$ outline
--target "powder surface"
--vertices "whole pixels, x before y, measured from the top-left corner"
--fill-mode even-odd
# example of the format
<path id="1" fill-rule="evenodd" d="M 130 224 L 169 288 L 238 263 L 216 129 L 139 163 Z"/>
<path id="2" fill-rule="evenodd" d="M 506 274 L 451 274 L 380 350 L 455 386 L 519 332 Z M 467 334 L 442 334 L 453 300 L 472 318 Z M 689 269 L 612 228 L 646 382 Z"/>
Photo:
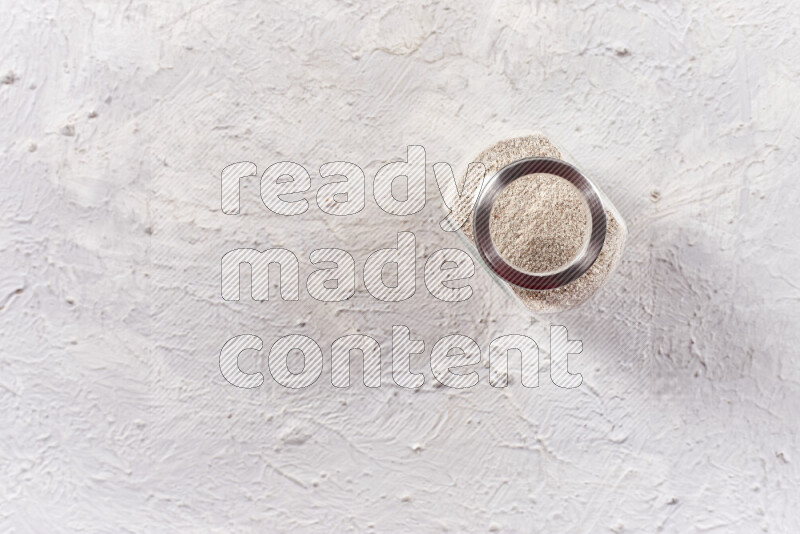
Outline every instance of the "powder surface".
<path id="1" fill-rule="evenodd" d="M 521 270 L 534 273 L 543 273 L 556 270 L 570 263 L 583 248 L 585 237 L 590 232 L 590 220 L 587 205 L 578 189 L 565 179 L 547 173 L 522 176 L 507 186 L 498 196 L 493 205 L 490 220 L 490 235 L 496 247 L 506 262 Z"/>
<path id="2" fill-rule="evenodd" d="M 490 221 L 490 233 L 494 224 L 496 234 L 491 234 L 496 247 L 507 260 L 518 268 L 527 265 L 532 272 L 541 272 L 560 267 L 559 262 L 566 258 L 562 264 L 571 259 L 570 252 L 577 241 L 576 236 L 580 235 L 579 250 L 585 234 L 590 228 L 583 228 L 577 221 L 575 227 L 568 223 L 564 228 L 565 233 L 559 237 L 558 230 L 564 223 L 558 222 L 550 226 L 548 231 L 512 220 L 519 214 L 533 209 L 531 221 L 550 219 L 550 215 L 535 213 L 536 207 L 529 208 L 525 193 L 536 193 L 536 188 L 547 184 L 543 179 L 546 175 L 532 175 L 534 179 L 511 190 L 512 184 L 504 190 L 495 202 Z M 529 310 L 539 313 L 549 313 L 567 310 L 585 301 L 599 289 L 615 269 L 621 258 L 627 233 L 625 226 L 611 205 L 606 201 L 607 227 L 605 242 L 598 258 L 586 273 L 569 284 L 556 289 L 546 290 L 529 290 L 507 284 L 519 299 Z M 544 135 L 536 134 L 501 141 L 480 153 L 473 161 L 483 163 L 486 168 L 486 177 L 492 176 L 505 166 L 519 159 L 536 156 L 550 157 L 562 159 L 560 152 Z M 563 251 L 550 250 L 543 254 L 541 247 L 542 241 L 536 238 L 537 233 L 560 239 L 565 247 Z M 462 227 L 464 234 L 474 243 L 471 216 Z M 500 202 L 507 190 L 509 196 L 507 206 L 501 210 Z M 473 196 L 478 192 L 473 184 L 470 188 Z M 585 224 L 589 225 L 589 218 L 584 214 Z M 525 180 L 521 178 L 514 183 Z"/>

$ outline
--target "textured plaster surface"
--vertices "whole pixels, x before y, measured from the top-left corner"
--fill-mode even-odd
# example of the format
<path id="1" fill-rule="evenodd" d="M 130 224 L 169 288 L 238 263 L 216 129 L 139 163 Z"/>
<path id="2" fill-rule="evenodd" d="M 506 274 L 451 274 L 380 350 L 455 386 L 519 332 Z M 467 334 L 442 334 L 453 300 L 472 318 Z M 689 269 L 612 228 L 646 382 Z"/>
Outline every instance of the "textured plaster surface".
<path id="1" fill-rule="evenodd" d="M 3 120 L 0 168 L 0 530 L 4 532 L 443 532 L 799 532 L 800 528 L 800 408 L 798 234 L 800 191 L 797 180 L 800 74 L 797 2 L 724 1 L 428 2 L 405 3 L 184 1 L 73 1 L 5 2 L 0 19 L 0 108 Z M 557 317 L 533 318 L 480 269 L 470 282 L 475 293 L 467 304 L 440 303 L 423 289 L 423 259 L 438 248 L 465 245 L 437 227 L 443 212 L 430 165 L 443 160 L 463 177 L 465 160 L 497 140 L 541 129 L 569 151 L 620 209 L 630 231 L 624 259 L 607 286 L 582 307 Z M 354 371 L 350 389 L 333 388 L 328 366 L 315 385 L 297 392 L 279 388 L 269 376 L 258 390 L 235 389 L 219 374 L 219 351 L 228 338 L 245 332 L 262 337 L 266 350 L 241 357 L 242 368 L 267 373 L 266 351 L 279 336 L 297 332 L 313 337 L 328 357 L 333 339 L 357 331 L 372 335 L 383 347 L 382 388 L 367 389 Z M 311 271 L 308 252 L 324 246 L 348 249 L 357 262 L 356 296 L 344 303 L 318 303 L 302 287 L 298 302 L 222 301 L 218 261 L 231 248 L 279 246 L 299 255 L 302 281 Z M 411 361 L 426 383 L 416 392 L 391 383 L 391 325 L 407 325 L 429 352 L 439 337 L 457 332 L 474 338 L 483 351 L 479 385 L 466 391 L 437 386 L 423 355 Z M 282 159 L 298 162 L 311 172 L 310 211 L 291 219 L 270 214 L 258 199 L 258 179 L 243 181 L 241 215 L 220 212 L 219 173 L 230 162 L 253 161 L 260 171 Z M 371 196 L 371 179 L 384 163 L 404 158 L 409 143 L 426 147 L 429 201 L 422 213 L 403 220 L 380 212 Z M 406 304 L 383 303 L 366 294 L 360 272 L 370 251 L 392 245 L 401 230 L 415 231 L 419 258 L 417 292 Z M 367 207 L 357 215 L 338 218 L 321 213 L 314 199 L 320 164 L 340 159 L 357 163 L 367 174 Z M 491 338 L 524 332 L 541 347 L 540 387 L 525 389 L 514 374 L 507 389 L 489 386 L 486 349 Z M 559 389 L 549 380 L 549 325 L 563 324 L 584 349 L 569 362 L 584 378 L 578 389 Z"/>

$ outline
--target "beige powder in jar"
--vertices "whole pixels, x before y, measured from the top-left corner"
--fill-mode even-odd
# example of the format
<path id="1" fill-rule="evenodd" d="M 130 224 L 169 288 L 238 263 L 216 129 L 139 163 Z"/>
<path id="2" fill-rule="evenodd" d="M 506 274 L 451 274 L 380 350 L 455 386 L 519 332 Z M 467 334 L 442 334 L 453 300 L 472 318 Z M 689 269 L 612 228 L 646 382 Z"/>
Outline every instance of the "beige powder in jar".
<path id="1" fill-rule="evenodd" d="M 490 220 L 490 234 L 493 242 L 505 261 L 523 271 L 540 274 L 557 270 L 570 263 L 582 249 L 590 226 L 588 208 L 579 190 L 568 181 L 557 176 L 544 174 L 522 176 L 510 184 L 502 191 L 493 204 Z"/>
<path id="2" fill-rule="evenodd" d="M 576 187 L 562 178 L 550 175 L 536 174 L 520 178 L 504 189 L 494 203 L 490 220 L 490 233 L 497 249 L 506 260 L 519 269 L 535 273 L 542 273 L 559 269 L 570 262 L 580 251 L 590 230 L 590 221 L 586 204 Z M 567 285 L 552 290 L 528 290 L 509 284 L 511 289 L 529 310 L 540 313 L 563 311 L 584 302 L 598 290 L 616 267 L 621 258 L 626 234 L 624 223 L 607 207 L 607 228 L 605 242 L 598 258 L 586 273 Z M 520 159 L 537 156 L 561 159 L 561 153 L 546 137 L 538 134 L 504 140 L 481 152 L 473 161 L 483 163 L 488 178 L 505 166 Z M 474 242 L 471 217 L 467 219 L 461 231 Z"/>

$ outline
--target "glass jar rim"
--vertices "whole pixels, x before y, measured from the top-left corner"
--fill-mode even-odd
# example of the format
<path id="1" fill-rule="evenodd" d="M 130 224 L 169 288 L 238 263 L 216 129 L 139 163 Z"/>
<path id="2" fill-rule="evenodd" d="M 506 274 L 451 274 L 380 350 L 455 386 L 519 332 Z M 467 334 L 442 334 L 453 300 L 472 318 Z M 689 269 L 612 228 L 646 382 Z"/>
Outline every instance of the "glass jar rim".
<path id="1" fill-rule="evenodd" d="M 607 219 L 605 207 L 596 186 L 574 166 L 562 160 L 548 157 L 531 157 L 517 160 L 503 167 L 484 184 L 476 199 L 473 216 L 473 231 L 478 252 L 491 271 L 504 280 L 516 286 L 531 290 L 549 290 L 565 286 L 585 274 L 597 259 L 604 245 L 607 227 Z M 518 269 L 504 260 L 492 240 L 490 230 L 490 217 L 494 201 L 505 188 L 515 180 L 533 174 L 548 174 L 557 176 L 568 181 L 578 189 L 588 206 L 591 220 L 591 234 L 587 245 L 569 264 L 554 272 L 542 274 L 529 273 Z"/>

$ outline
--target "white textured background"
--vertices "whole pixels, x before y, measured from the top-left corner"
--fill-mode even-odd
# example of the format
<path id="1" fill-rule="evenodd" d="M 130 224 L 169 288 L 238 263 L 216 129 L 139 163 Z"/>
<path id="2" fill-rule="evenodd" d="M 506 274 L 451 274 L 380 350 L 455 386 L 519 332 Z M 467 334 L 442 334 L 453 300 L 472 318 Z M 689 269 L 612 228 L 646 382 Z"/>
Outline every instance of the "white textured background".
<path id="1" fill-rule="evenodd" d="M 800 202 L 796 171 L 800 125 L 800 50 L 797 46 L 800 3 L 789 1 L 578 1 L 419 3 L 360 6 L 355 2 L 271 3 L 235 1 L 72 1 L 3 2 L 0 20 L 0 107 L 3 119 L 0 173 L 0 531 L 145 532 L 202 531 L 321 532 L 799 532 L 800 528 L 800 407 L 798 233 Z M 367 209 L 360 215 L 336 220 L 315 208 L 292 220 L 269 214 L 257 199 L 257 180 L 244 185 L 241 217 L 224 216 L 219 209 L 219 171 L 229 163 L 250 159 L 260 170 L 285 158 L 307 166 L 316 190 L 320 164 L 342 158 L 361 165 L 369 180 L 383 163 L 405 157 L 406 144 L 425 145 L 429 162 L 464 163 L 481 148 L 513 133 L 540 129 L 554 136 L 600 184 L 625 217 L 631 231 L 624 262 L 607 287 L 576 312 L 538 320 L 522 312 L 480 271 L 472 281 L 476 293 L 468 307 L 439 304 L 421 288 L 407 305 L 381 304 L 365 294 L 359 273 L 356 298 L 342 305 L 320 305 L 303 292 L 298 303 L 223 302 L 219 295 L 219 258 L 231 248 L 284 246 L 298 253 L 304 278 L 312 248 L 334 245 L 351 251 L 360 270 L 369 251 L 389 245 L 403 228 L 417 232 L 419 255 L 459 243 L 434 225 L 443 212 L 429 166 L 426 212 L 408 221 L 381 215 L 368 193 Z M 240 332 L 260 335 L 267 348 L 281 335 L 299 332 L 316 338 L 327 356 L 332 339 L 356 331 L 371 333 L 385 349 L 382 389 L 333 389 L 329 372 L 305 392 L 281 390 L 270 379 L 258 390 L 238 390 L 221 378 L 217 358 L 223 342 Z M 390 386 L 390 325 L 407 324 L 429 350 L 440 336 L 460 331 L 482 346 L 501 333 L 527 333 L 542 346 L 541 387 L 493 389 L 483 365 L 480 384 L 467 392 L 434 387 L 423 357 L 413 363 L 427 379 L 418 393 Z M 569 363 L 585 380 L 577 390 L 559 390 L 547 378 L 548 326 L 563 323 L 585 349 Z M 266 370 L 265 357 L 242 357 L 251 370 Z"/>

